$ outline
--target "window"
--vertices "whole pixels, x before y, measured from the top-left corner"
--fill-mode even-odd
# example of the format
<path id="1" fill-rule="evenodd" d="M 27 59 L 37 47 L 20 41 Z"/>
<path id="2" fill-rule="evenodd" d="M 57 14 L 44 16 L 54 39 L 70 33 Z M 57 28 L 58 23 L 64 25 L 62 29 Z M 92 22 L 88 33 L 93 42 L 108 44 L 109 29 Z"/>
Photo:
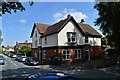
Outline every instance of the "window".
<path id="1" fill-rule="evenodd" d="M 45 46 L 47 43 L 47 37 L 45 37 Z"/>
<path id="2" fill-rule="evenodd" d="M 35 46 L 37 47 L 37 39 L 35 42 Z"/>
<path id="3" fill-rule="evenodd" d="M 85 36 L 85 43 L 88 43 L 88 36 Z"/>
<path id="4" fill-rule="evenodd" d="M 75 59 L 80 59 L 81 57 L 81 50 L 79 49 L 75 49 L 74 53 L 75 55 Z"/>
<path id="5" fill-rule="evenodd" d="M 37 37 L 37 31 L 35 31 L 35 37 Z"/>
<path id="6" fill-rule="evenodd" d="M 67 32 L 67 34 L 68 42 L 73 43 L 77 42 L 76 41 L 76 33 L 74 32 Z"/>
<path id="7" fill-rule="evenodd" d="M 43 50 L 43 59 L 46 59 L 46 50 Z"/>
<path id="8" fill-rule="evenodd" d="M 70 50 L 63 50 L 63 60 L 69 60 L 70 58 Z"/>
<path id="9" fill-rule="evenodd" d="M 39 46 L 41 43 L 41 39 L 39 39 Z"/>

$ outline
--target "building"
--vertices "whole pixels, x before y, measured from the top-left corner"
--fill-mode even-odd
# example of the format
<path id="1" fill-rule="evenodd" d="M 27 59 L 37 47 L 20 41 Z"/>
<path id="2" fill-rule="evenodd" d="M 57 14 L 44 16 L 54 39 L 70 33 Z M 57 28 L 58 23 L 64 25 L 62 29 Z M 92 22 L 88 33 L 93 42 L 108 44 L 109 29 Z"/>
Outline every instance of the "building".
<path id="1" fill-rule="evenodd" d="M 74 18 L 70 15 L 68 15 L 66 19 L 59 21 L 59 22 L 52 25 L 43 24 L 39 23 L 34 23 L 34 24 L 31 35 L 32 41 L 32 56 L 39 60 L 44 62 L 48 62 L 50 61 L 50 57 L 57 56 L 61 57 L 62 59 L 62 63 L 68 63 L 80 61 L 85 60 L 89 60 L 93 58 L 97 58 L 101 56 L 102 51 L 101 44 L 101 35 L 94 29 L 89 25 L 82 22 L 85 20 L 81 20 L 81 23 L 77 23 Z"/>
<path id="2" fill-rule="evenodd" d="M 21 43 L 16 42 L 16 46 L 15 44 L 14 49 L 16 53 L 17 54 L 18 54 L 20 50 L 23 46 L 27 46 L 31 48 L 32 47 L 32 43 L 31 43 L 26 40 L 25 42 Z"/>
<path id="3" fill-rule="evenodd" d="M 3 51 L 14 51 L 14 47 L 12 47 L 8 45 L 7 47 L 3 47 Z"/>

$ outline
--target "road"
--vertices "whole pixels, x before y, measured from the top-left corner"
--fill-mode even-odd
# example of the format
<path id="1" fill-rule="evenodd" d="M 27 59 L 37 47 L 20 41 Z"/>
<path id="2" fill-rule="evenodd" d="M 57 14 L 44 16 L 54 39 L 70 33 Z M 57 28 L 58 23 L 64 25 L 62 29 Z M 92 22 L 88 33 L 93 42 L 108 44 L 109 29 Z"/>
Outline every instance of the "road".
<path id="1" fill-rule="evenodd" d="M 43 70 L 38 67 L 40 66 L 28 66 L 26 65 L 22 62 L 20 62 L 16 60 L 13 58 L 11 58 L 7 56 L 3 55 L 5 59 L 5 65 L 0 65 L 0 75 L 2 79 L 3 80 L 24 80 L 22 79 L 29 75 L 35 74 L 41 72 L 46 72 L 50 70 L 45 69 L 47 70 Z"/>
<path id="2" fill-rule="evenodd" d="M 28 66 L 24 64 L 22 63 L 24 62 L 19 62 L 17 61 L 13 58 L 8 57 L 4 55 L 3 55 L 5 59 L 5 65 L 0 65 L 0 79 L 5 80 L 23 80 L 23 78 L 25 78 L 27 76 L 41 72 L 57 71 L 62 72 L 63 72 L 73 75 L 83 78 L 86 80 L 90 79 L 91 80 L 100 80 L 98 79 L 103 80 L 105 78 L 107 78 L 107 80 L 120 80 L 120 64 L 118 65 L 113 66 L 108 68 L 94 69 L 84 69 L 86 70 L 80 69 L 69 69 L 67 68 L 71 66 L 64 67 L 66 68 L 58 66 L 44 65 L 32 66 Z"/>

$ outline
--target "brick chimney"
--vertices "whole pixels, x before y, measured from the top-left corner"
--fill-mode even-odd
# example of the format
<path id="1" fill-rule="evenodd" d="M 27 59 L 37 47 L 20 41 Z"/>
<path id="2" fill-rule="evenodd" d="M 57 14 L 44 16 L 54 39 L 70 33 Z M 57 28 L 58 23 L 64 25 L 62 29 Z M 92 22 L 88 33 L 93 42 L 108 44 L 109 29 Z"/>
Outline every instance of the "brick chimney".
<path id="1" fill-rule="evenodd" d="M 24 43 L 28 43 L 28 41 L 26 39 Z"/>
<path id="2" fill-rule="evenodd" d="M 85 22 L 84 19 L 81 19 L 81 23 L 84 23 Z"/>
<path id="3" fill-rule="evenodd" d="M 72 16 L 69 14 L 68 13 L 67 18 L 70 18 Z"/>

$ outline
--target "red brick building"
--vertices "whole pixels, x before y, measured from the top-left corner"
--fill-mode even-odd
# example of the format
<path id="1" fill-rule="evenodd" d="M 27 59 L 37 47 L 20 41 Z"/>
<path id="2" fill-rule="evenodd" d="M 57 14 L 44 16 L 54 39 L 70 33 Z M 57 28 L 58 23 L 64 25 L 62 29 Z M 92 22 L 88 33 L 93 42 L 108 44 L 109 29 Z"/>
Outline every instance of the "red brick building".
<path id="1" fill-rule="evenodd" d="M 85 60 L 89 60 L 93 58 L 97 58 L 101 56 L 102 52 L 101 43 L 101 35 L 93 28 L 89 25 L 82 22 L 83 23 L 77 23 L 74 18 L 70 15 L 68 15 L 66 19 L 59 21 L 59 22 L 52 25 L 43 24 L 39 23 L 35 23 L 33 27 L 32 34 L 31 32 L 32 44 L 32 56 L 39 60 L 44 62 L 48 62 L 50 61 L 50 57 L 57 56 L 58 56 L 62 58 L 62 63 L 66 63 L 77 62 Z"/>
<path id="2" fill-rule="evenodd" d="M 15 44 L 14 49 L 16 53 L 17 54 L 18 54 L 20 50 L 23 46 L 27 46 L 31 48 L 32 47 L 32 43 L 31 43 L 26 40 L 25 42 L 21 43 L 16 42 L 16 46 Z"/>

